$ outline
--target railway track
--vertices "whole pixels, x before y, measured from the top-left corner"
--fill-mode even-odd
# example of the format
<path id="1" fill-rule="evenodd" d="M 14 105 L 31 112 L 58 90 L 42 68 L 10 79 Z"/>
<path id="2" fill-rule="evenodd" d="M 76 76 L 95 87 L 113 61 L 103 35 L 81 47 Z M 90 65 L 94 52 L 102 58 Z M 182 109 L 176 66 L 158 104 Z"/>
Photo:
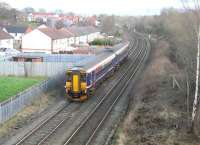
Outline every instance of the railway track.
<path id="1" fill-rule="evenodd" d="M 93 104 L 92 104 L 89 106 L 85 107 L 81 109 L 80 108 L 81 105 L 76 103 L 71 103 L 66 106 L 65 106 L 58 111 L 52 116 L 47 119 L 41 124 L 35 128 L 25 136 L 21 139 L 19 141 L 16 145 L 35 145 L 35 144 L 39 145 L 44 144 L 48 144 L 49 137 L 50 139 L 62 125 L 63 126 L 67 121 L 69 125 L 70 123 L 69 122 L 70 119 L 72 124 L 73 122 L 72 120 L 76 118 L 73 116 L 80 116 L 77 114 L 84 114 L 82 111 L 85 109 L 89 110 L 93 110 L 94 106 L 97 106 Z M 140 42 L 139 41 L 141 40 L 136 40 L 137 43 L 134 43 L 133 49 L 130 54 L 131 55 L 136 56 L 136 54 L 137 48 Z M 80 123 L 82 119 L 83 121 L 84 116 L 80 119 L 78 119 Z M 101 98 L 97 98 L 97 100 L 102 100 Z M 101 101 L 98 103 L 97 103 L 98 105 Z M 113 86 L 112 90 L 114 88 Z"/>
<path id="2" fill-rule="evenodd" d="M 105 95 L 105 97 L 97 104 L 95 108 L 85 119 L 80 125 L 66 141 L 63 145 L 90 145 L 91 142 L 93 138 L 101 126 L 109 115 L 119 98 L 123 96 L 123 94 L 127 87 L 130 82 L 135 75 L 143 61 L 146 56 L 147 52 L 146 42 L 144 42 L 140 52 L 138 54 L 136 62 L 129 66 L 127 70 L 121 78 L 120 78 L 118 82 L 119 86 L 114 86 L 115 89 L 113 89 Z M 114 91 L 116 90 L 121 90 L 119 91 Z"/>
<path id="3" fill-rule="evenodd" d="M 50 135 L 49 136 L 49 137 L 45 139 L 47 140 L 42 140 L 44 141 L 40 144 L 50 145 L 48 144 L 63 144 L 61 140 L 65 140 L 66 138 L 67 137 L 62 138 L 61 136 L 62 132 L 66 131 L 65 130 L 69 130 L 69 128 L 62 129 L 65 128 L 63 127 L 70 126 L 70 123 L 68 122 L 62 122 L 64 123 L 59 126 L 58 125 L 58 129 Z M 74 128 L 78 128 L 78 127 L 80 123 L 81 122 L 86 118 L 91 111 L 92 109 L 93 111 L 96 105 L 93 105 L 95 106 L 91 109 L 88 110 L 90 110 L 88 114 L 87 112 L 87 116 L 86 114 L 82 119 L 81 118 L 77 127 L 73 127 L 73 130 L 72 128 L 71 133 L 67 134 L 68 135 L 65 135 L 70 137 L 70 135 L 74 132 Z M 113 90 L 117 83 L 116 84 L 115 83 L 111 89 L 112 90 Z M 83 109 L 84 113 L 85 112 L 89 109 Z M 102 98 L 98 100 L 100 101 L 98 102 L 101 102 L 103 98 Z M 74 119 L 75 120 L 77 120 L 76 116 Z M 59 130 L 63 130 L 64 131 L 61 131 Z M 138 53 L 134 54 L 135 55 Z M 100 103 L 95 103 L 98 104 Z M 75 122 L 74 124 L 76 124 Z M 58 139 L 59 137 L 59 141 Z M 55 137 L 56 136 L 58 137 Z"/>

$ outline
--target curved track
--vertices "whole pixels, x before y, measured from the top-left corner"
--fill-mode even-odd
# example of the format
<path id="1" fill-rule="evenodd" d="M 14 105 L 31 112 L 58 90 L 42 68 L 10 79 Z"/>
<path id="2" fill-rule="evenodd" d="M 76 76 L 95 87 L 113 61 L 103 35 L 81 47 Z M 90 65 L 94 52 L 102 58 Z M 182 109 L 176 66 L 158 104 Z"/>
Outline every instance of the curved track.
<path id="1" fill-rule="evenodd" d="M 84 125 L 87 125 L 89 120 L 92 120 L 92 118 L 100 118 L 95 116 L 92 115 L 99 114 L 97 110 L 102 110 L 98 108 L 108 108 L 106 109 L 101 109 L 104 110 L 109 110 L 109 112 L 105 113 L 99 113 L 102 114 L 106 114 L 106 116 L 102 117 L 100 119 L 105 118 L 102 120 L 97 122 L 98 125 L 91 130 L 93 132 L 89 137 L 88 141 L 92 139 L 93 134 L 95 134 L 95 130 L 96 130 L 100 127 L 101 123 L 106 118 L 114 105 L 117 102 L 118 98 L 122 95 L 113 95 L 114 89 L 115 91 L 118 86 L 119 82 L 126 81 L 126 79 L 125 74 L 130 74 L 130 71 L 136 70 L 136 66 L 140 67 L 139 66 L 142 54 L 145 51 L 142 49 L 137 49 L 139 45 L 141 40 L 136 38 L 135 43 L 131 44 L 132 49 L 130 49 L 130 51 L 129 56 L 133 57 L 135 62 L 134 65 L 129 65 L 129 68 L 122 76 L 113 86 L 104 97 L 97 97 L 98 102 L 96 105 L 92 104 L 84 108 L 85 109 L 90 110 L 88 114 L 85 113 L 85 117 L 84 116 L 80 119 L 78 119 L 81 123 L 77 126 L 75 130 L 73 130 L 67 141 L 63 144 L 75 144 L 77 143 L 72 140 L 76 140 L 78 134 L 81 134 L 80 130 L 85 130 L 82 128 L 88 128 Z M 70 103 L 62 108 L 58 111 L 52 116 L 47 119 L 41 124 L 35 128 L 25 136 L 21 139 L 19 141 L 16 145 L 33 145 L 38 144 L 36 145 L 47 144 L 51 144 L 50 140 L 51 140 L 52 136 L 64 125 L 68 123 L 69 126 L 69 120 L 76 120 L 75 116 L 77 116 L 84 115 L 83 111 L 83 108 L 80 109 L 81 104 L 74 103 Z M 121 94 L 127 84 L 123 83 L 124 86 L 122 90 L 121 88 L 121 93 L 118 92 L 117 94 Z M 116 100 L 112 100 L 117 97 L 107 97 L 111 95 L 112 93 L 112 96 L 118 96 Z M 83 143 L 79 143 L 77 144 L 81 144 Z M 109 107 L 104 107 L 107 106 Z M 82 140 L 84 139 L 79 139 Z"/>
<path id="2" fill-rule="evenodd" d="M 138 57 L 137 58 L 134 63 L 133 63 L 129 66 L 127 70 L 122 76 L 117 83 L 118 85 L 113 87 L 115 88 L 111 90 L 111 91 L 107 93 L 103 99 L 97 104 L 95 108 L 85 119 L 73 133 L 66 141 L 63 145 L 89 145 L 91 142 L 96 133 L 109 115 L 119 98 L 122 97 L 125 90 L 139 69 L 144 59 L 147 55 L 148 50 L 147 45 L 148 42 L 145 40 L 141 48 L 136 57 Z"/>

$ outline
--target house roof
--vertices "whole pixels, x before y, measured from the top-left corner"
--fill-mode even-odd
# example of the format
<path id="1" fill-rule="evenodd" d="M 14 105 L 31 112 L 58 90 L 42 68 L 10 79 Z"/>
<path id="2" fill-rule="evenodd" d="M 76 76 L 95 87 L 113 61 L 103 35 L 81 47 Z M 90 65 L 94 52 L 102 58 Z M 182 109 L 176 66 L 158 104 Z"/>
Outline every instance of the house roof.
<path id="1" fill-rule="evenodd" d="M 6 31 L 9 33 L 26 33 L 26 31 L 28 27 L 26 26 L 5 26 Z"/>
<path id="2" fill-rule="evenodd" d="M 74 36 L 70 33 L 61 29 L 59 30 L 51 28 L 40 28 L 42 29 L 37 29 L 48 36 L 54 40 L 58 39 L 69 38 Z"/>
<path id="3" fill-rule="evenodd" d="M 71 32 L 66 28 L 62 28 L 61 31 L 62 31 L 69 35 L 69 37 L 74 37 L 75 35 L 75 34 Z"/>
<path id="4" fill-rule="evenodd" d="M 38 16 L 52 16 L 56 14 L 52 13 L 48 13 L 36 12 L 37 13 L 32 13 L 29 15 Z"/>
<path id="5" fill-rule="evenodd" d="M 12 39 L 13 37 L 9 34 L 1 30 L 0 31 L 0 40 L 5 39 Z"/>
<path id="6" fill-rule="evenodd" d="M 95 28 L 91 26 L 85 26 L 81 27 L 74 26 L 67 28 L 68 30 L 69 31 L 75 35 L 77 36 L 86 35 L 92 33 L 97 32 L 99 31 Z"/>

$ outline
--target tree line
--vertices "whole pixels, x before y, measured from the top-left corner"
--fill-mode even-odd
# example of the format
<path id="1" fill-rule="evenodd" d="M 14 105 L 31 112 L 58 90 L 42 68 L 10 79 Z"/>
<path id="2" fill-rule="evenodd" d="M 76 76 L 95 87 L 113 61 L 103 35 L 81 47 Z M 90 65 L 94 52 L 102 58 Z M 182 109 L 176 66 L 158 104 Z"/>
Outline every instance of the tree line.
<path id="1" fill-rule="evenodd" d="M 200 55 L 200 6 L 199 2 L 194 0 L 190 4 L 193 2 L 192 6 L 187 3 L 185 0 L 179 2 L 181 2 L 183 6 L 181 9 L 176 9 L 172 8 L 168 9 L 163 9 L 160 15 L 154 16 L 148 16 L 140 17 L 135 19 L 135 23 L 133 25 L 136 30 L 142 32 L 150 34 L 155 35 L 160 38 L 164 39 L 169 42 L 170 46 L 170 51 L 169 56 L 172 61 L 177 64 L 184 75 L 184 80 L 182 85 L 189 100 L 191 101 L 187 104 L 187 110 L 191 111 L 189 117 L 190 119 L 190 127 L 192 131 L 195 129 L 195 126 L 200 126 L 200 121 L 196 119 L 200 117 L 199 100 L 199 77 L 200 59 L 199 61 Z M 196 125 L 195 122 L 199 122 Z"/>

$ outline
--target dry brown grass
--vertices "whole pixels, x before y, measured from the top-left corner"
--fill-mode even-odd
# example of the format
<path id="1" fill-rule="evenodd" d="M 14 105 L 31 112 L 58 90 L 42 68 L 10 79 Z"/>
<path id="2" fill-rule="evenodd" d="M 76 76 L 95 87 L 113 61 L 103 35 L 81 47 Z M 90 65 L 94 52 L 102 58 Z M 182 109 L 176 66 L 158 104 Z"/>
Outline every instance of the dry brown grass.
<path id="1" fill-rule="evenodd" d="M 50 96 L 56 92 L 52 92 L 47 94 L 42 94 L 40 98 L 40 99 L 35 100 L 30 106 L 24 108 L 21 112 L 16 114 L 13 118 L 9 120 L 1 126 L 0 127 L 0 137 L 2 137 L 6 135 L 6 134 L 10 132 L 14 129 L 21 128 L 24 123 L 31 119 L 31 116 L 37 113 L 39 113 L 43 111 L 48 105 L 51 102 L 56 98 L 53 98 Z"/>
<path id="2" fill-rule="evenodd" d="M 186 122 L 187 118 L 185 104 L 185 98 L 184 94 L 180 91 L 171 87 L 171 82 L 169 82 L 171 75 L 175 74 L 177 75 L 181 75 L 181 71 L 178 69 L 177 65 L 172 63 L 168 57 L 169 47 L 168 43 L 164 41 L 159 41 L 156 45 L 151 54 L 149 64 L 145 70 L 133 92 L 133 104 L 126 118 L 121 126 L 121 130 L 117 136 L 117 145 L 200 145 L 199 139 L 192 135 L 188 134 L 186 128 L 187 124 Z"/>

